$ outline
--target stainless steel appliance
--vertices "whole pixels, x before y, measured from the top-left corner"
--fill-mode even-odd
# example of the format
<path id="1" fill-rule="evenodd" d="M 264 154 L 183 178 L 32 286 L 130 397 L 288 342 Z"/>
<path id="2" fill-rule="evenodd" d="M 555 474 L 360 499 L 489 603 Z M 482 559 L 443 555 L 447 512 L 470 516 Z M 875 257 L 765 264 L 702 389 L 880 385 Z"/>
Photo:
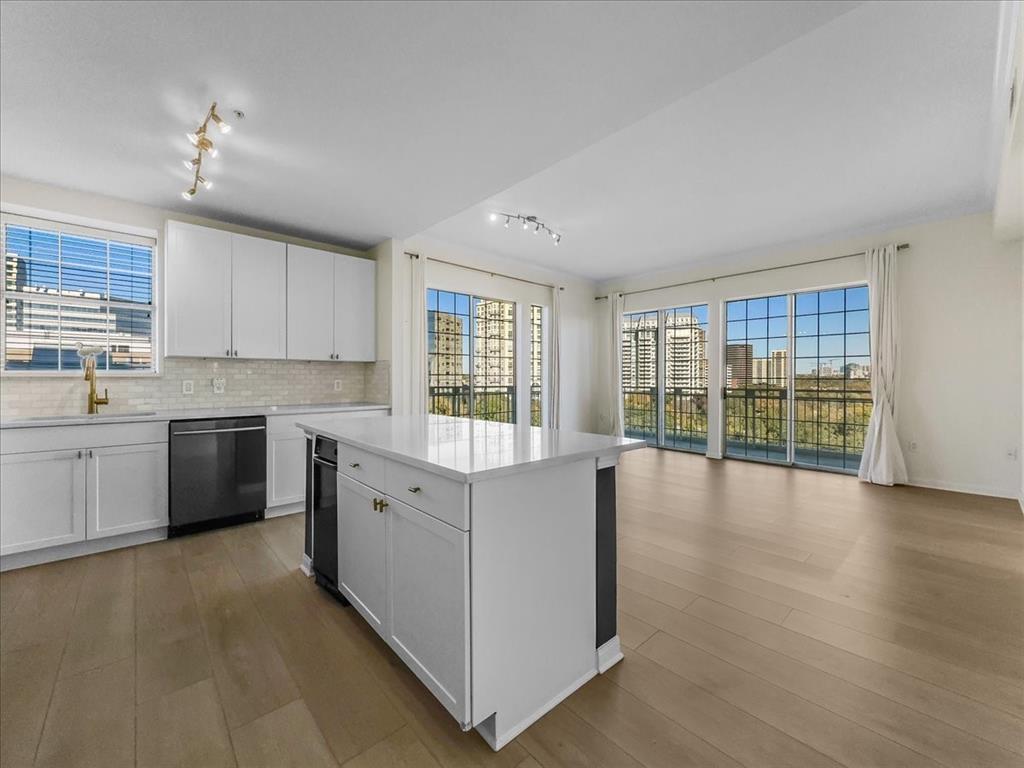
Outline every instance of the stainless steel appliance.
<path id="1" fill-rule="evenodd" d="M 175 536 L 207 529 L 263 519 L 266 506 L 266 419 L 262 416 L 233 418 L 195 419 L 170 422 L 169 519 L 168 536 Z"/>
<path id="2" fill-rule="evenodd" d="M 316 583 L 344 604 L 349 604 L 338 589 L 338 518 L 337 495 L 337 442 L 326 438 L 317 436 L 312 452 L 312 492 L 310 501 L 312 545 L 312 568 Z"/>

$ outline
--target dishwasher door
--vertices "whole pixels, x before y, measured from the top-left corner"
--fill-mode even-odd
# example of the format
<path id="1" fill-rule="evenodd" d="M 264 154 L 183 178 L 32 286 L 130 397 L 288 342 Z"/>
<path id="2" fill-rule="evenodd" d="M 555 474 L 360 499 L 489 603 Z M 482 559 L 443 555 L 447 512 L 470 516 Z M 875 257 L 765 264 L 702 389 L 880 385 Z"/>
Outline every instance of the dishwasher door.
<path id="1" fill-rule="evenodd" d="M 250 417 L 175 421 L 170 423 L 169 523 L 168 536 L 174 536 L 226 525 L 262 519 L 266 508 L 266 418 Z"/>

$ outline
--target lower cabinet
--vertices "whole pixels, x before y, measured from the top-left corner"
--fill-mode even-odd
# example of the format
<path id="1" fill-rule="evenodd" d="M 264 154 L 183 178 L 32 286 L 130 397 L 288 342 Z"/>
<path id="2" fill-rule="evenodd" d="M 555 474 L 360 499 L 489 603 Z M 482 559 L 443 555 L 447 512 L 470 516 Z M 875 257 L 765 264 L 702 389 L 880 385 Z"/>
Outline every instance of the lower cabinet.
<path id="1" fill-rule="evenodd" d="M 305 495 L 305 449 L 306 437 L 302 431 L 293 427 L 289 430 L 275 433 L 270 433 L 268 424 L 267 445 L 267 508 L 304 501 Z"/>
<path id="2" fill-rule="evenodd" d="M 469 534 L 339 472 L 338 477 L 338 562 L 340 589 L 345 596 L 459 722 L 468 728 L 470 720 L 469 674 Z"/>
<path id="3" fill-rule="evenodd" d="M 384 496 L 366 486 L 339 473 L 337 502 L 338 512 L 338 558 L 339 586 L 352 603 L 380 635 L 385 636 L 386 598 L 386 509 L 379 504 Z"/>
<path id="4" fill-rule="evenodd" d="M 107 447 L 87 450 L 86 539 L 92 539 L 124 534 L 168 525 L 168 443 Z"/>
<path id="5" fill-rule="evenodd" d="M 167 447 L 164 443 L 5 454 L 0 459 L 0 555 L 4 555 L 167 526 Z"/>
<path id="6" fill-rule="evenodd" d="M 86 517 L 86 452 L 81 450 L 58 450 L 2 455 L 0 461 L 0 555 L 83 541 L 85 537 Z"/>
<path id="7" fill-rule="evenodd" d="M 461 724 L 469 722 L 469 534 L 396 500 L 389 498 L 387 559 L 388 563 L 388 643 Z"/>

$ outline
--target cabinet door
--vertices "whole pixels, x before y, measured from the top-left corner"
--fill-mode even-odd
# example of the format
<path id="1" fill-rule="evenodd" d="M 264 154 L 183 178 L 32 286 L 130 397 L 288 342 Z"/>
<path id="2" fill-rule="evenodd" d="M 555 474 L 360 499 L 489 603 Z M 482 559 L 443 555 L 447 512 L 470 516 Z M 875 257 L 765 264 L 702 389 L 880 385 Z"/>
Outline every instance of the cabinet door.
<path id="1" fill-rule="evenodd" d="M 389 497 L 388 578 L 388 643 L 460 723 L 469 723 L 469 534 L 440 521 L 397 500 Z"/>
<path id="2" fill-rule="evenodd" d="M 334 353 L 334 329 L 333 320 L 334 298 L 334 264 L 335 254 L 299 246 L 287 245 L 287 359 L 312 360 L 332 360 Z"/>
<path id="3" fill-rule="evenodd" d="M 267 508 L 303 501 L 305 497 L 305 449 L 306 439 L 304 433 L 298 428 L 267 434 Z"/>
<path id="4" fill-rule="evenodd" d="M 231 234 L 223 231 L 171 221 L 167 225 L 165 254 L 166 352 L 167 356 L 226 357 L 231 349 Z"/>
<path id="5" fill-rule="evenodd" d="M 376 262 L 366 259 L 339 255 L 335 260 L 334 307 L 334 349 L 337 359 L 351 361 L 374 361 L 376 357 L 375 306 L 375 278 Z"/>
<path id="6" fill-rule="evenodd" d="M 386 513 L 374 509 L 373 499 L 383 499 L 385 495 L 338 473 L 338 556 L 339 588 L 376 631 L 385 637 L 386 565 Z"/>
<path id="7" fill-rule="evenodd" d="M 168 444 L 160 443 L 88 449 L 86 521 L 86 539 L 93 539 L 168 526 Z"/>
<path id="8" fill-rule="evenodd" d="M 286 275 L 286 244 L 232 233 L 232 356 L 254 359 L 284 359 L 286 355 Z"/>
<path id="9" fill-rule="evenodd" d="M 82 541 L 85 537 L 85 488 L 86 474 L 84 452 L 75 450 L 64 450 L 2 455 L 0 462 L 0 555 Z"/>

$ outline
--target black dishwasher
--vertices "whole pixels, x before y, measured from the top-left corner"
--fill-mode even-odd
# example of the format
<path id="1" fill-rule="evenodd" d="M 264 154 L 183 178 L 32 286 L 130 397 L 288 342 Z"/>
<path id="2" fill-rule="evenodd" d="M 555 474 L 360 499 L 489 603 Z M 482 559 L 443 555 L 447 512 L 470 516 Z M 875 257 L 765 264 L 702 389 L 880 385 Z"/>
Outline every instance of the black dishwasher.
<path id="1" fill-rule="evenodd" d="M 310 504 L 312 515 L 312 569 L 317 583 L 345 605 L 349 604 L 338 589 L 339 570 L 338 553 L 337 445 L 336 441 L 317 436 L 312 453 L 312 499 Z"/>
<path id="2" fill-rule="evenodd" d="M 263 519 L 266 506 L 266 420 L 263 415 L 232 418 L 195 419 L 170 422 L 169 515 L 168 537 L 235 524 Z"/>

